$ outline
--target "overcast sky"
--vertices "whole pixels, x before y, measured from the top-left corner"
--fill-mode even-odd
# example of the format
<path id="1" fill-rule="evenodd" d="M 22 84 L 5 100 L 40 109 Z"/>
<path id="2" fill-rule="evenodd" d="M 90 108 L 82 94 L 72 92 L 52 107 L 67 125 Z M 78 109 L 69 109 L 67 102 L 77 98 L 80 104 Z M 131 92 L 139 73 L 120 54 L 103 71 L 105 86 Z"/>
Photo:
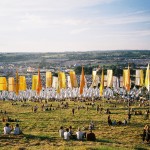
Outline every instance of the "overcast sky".
<path id="1" fill-rule="evenodd" d="M 150 49 L 150 0 L 0 0 L 0 52 L 40 52 L 73 51 L 105 50 L 128 49 Z"/>

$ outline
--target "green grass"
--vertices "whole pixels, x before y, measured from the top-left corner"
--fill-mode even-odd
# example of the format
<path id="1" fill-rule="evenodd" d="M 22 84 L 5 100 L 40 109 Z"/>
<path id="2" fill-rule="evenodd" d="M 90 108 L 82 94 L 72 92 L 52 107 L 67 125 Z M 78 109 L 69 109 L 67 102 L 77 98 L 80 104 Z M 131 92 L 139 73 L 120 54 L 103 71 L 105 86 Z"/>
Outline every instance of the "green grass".
<path id="1" fill-rule="evenodd" d="M 54 110 L 48 111 L 41 111 L 41 103 L 29 102 L 30 106 L 28 107 L 21 107 L 22 102 L 18 102 L 18 105 L 12 105 L 11 102 L 5 101 L 0 101 L 0 110 L 5 110 L 8 112 L 6 115 L 0 114 L 1 119 L 4 115 L 5 119 L 8 116 L 14 119 L 16 118 L 19 119 L 19 124 L 23 131 L 24 135 L 22 136 L 17 136 L 11 135 L 4 138 L 2 135 L 3 133 L 3 128 L 6 122 L 0 121 L 0 149 L 18 150 L 22 150 L 26 149 L 30 150 L 36 150 L 40 149 L 45 150 L 57 150 L 100 150 L 125 150 L 129 149 L 134 150 L 148 150 L 150 147 L 150 145 L 146 144 L 142 144 L 142 140 L 141 136 L 144 126 L 149 123 L 149 120 L 144 120 L 144 116 L 140 115 L 132 115 L 131 122 L 126 126 L 107 126 L 107 119 L 108 115 L 103 113 L 101 114 L 96 112 L 96 107 L 92 108 L 90 105 L 88 111 L 85 109 L 75 110 L 75 116 L 72 115 L 72 107 L 79 105 L 85 106 L 85 103 L 81 102 L 76 102 L 68 101 L 69 105 L 69 109 L 56 109 L 59 103 L 60 102 L 47 102 L 53 105 Z M 96 142 L 85 141 L 79 141 L 75 140 L 65 141 L 59 137 L 58 130 L 60 126 L 68 127 L 71 125 L 73 128 L 74 133 L 76 132 L 78 127 L 84 127 L 88 128 L 88 126 L 91 120 L 95 123 L 95 130 L 93 131 L 96 135 Z M 109 108 L 112 113 L 111 118 L 112 120 L 123 121 L 124 118 L 127 118 L 127 107 L 123 107 L 123 104 L 117 104 L 116 108 L 111 107 L 112 104 L 108 103 L 104 103 L 104 109 Z M 39 107 L 37 113 L 33 113 L 31 107 L 37 104 Z M 137 106 L 131 106 L 138 110 L 142 110 L 143 113 L 147 108 L 142 107 L 142 109 Z M 103 105 L 103 101 L 97 101 L 95 105 L 99 104 Z M 16 122 L 10 122 L 11 125 L 15 126 Z M 117 101 L 111 101 L 114 103 Z M 88 132 L 88 129 L 85 131 Z"/>

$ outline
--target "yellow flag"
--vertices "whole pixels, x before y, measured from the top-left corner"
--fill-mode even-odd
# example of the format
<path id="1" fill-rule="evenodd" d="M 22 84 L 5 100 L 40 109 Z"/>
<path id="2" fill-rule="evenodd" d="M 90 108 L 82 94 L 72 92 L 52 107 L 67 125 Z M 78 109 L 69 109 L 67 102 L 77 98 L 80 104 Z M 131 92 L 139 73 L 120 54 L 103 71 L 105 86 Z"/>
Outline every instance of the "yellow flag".
<path id="1" fill-rule="evenodd" d="M 62 80 L 61 82 L 62 78 L 61 80 L 61 72 L 59 70 L 58 75 L 58 80 L 57 93 L 60 93 L 60 89 L 62 88 L 60 88 Z"/>
<path id="2" fill-rule="evenodd" d="M 19 76 L 19 91 L 25 91 L 26 89 L 26 80 L 25 76 Z"/>
<path id="3" fill-rule="evenodd" d="M 0 77 L 0 91 L 4 91 L 2 90 L 6 91 L 7 89 L 7 84 L 6 77 Z"/>
<path id="4" fill-rule="evenodd" d="M 148 64 L 146 72 L 145 81 L 145 86 L 148 90 L 149 92 L 150 87 L 149 89 L 150 83 L 150 75 L 149 64 Z"/>
<path id="5" fill-rule="evenodd" d="M 9 77 L 8 80 L 8 91 L 13 91 L 14 93 L 16 88 L 15 87 L 15 81 L 13 77 Z"/>
<path id="6" fill-rule="evenodd" d="M 36 90 L 37 88 L 38 75 L 33 75 L 32 78 L 32 90 Z"/>
<path id="7" fill-rule="evenodd" d="M 143 70 L 140 70 L 140 86 L 143 86 L 144 84 L 144 75 Z"/>
<path id="8" fill-rule="evenodd" d="M 101 80 L 100 89 L 100 96 L 103 96 L 104 84 L 104 72 L 102 68 Z"/>
<path id="9" fill-rule="evenodd" d="M 46 72 L 46 88 L 48 88 L 52 87 L 52 73 L 50 72 Z"/>
<path id="10" fill-rule="evenodd" d="M 19 82 L 18 69 L 16 72 L 16 79 L 15 84 L 16 82 L 15 88 L 16 86 L 16 92 L 15 90 L 17 96 L 19 93 Z"/>
<path id="11" fill-rule="evenodd" d="M 71 87 L 74 88 L 78 87 L 78 85 L 75 72 L 72 70 L 69 72 L 70 75 Z"/>
<path id="12" fill-rule="evenodd" d="M 80 94 L 83 94 L 83 89 L 85 85 L 85 81 L 84 70 L 82 66 L 81 78 L 80 83 Z"/>
<path id="13" fill-rule="evenodd" d="M 127 91 L 130 91 L 130 85 L 131 87 L 130 82 L 130 69 L 128 65 L 128 69 L 124 69 L 123 72 L 123 85 Z"/>
<path id="14" fill-rule="evenodd" d="M 62 88 L 66 88 L 66 77 L 64 72 L 60 72 L 60 78 L 61 78 L 60 82 L 61 80 L 60 85 L 61 90 Z"/>
<path id="15" fill-rule="evenodd" d="M 40 73 L 40 68 L 38 71 L 38 75 L 37 86 L 36 90 L 38 95 L 39 95 L 42 88 L 42 85 Z"/>

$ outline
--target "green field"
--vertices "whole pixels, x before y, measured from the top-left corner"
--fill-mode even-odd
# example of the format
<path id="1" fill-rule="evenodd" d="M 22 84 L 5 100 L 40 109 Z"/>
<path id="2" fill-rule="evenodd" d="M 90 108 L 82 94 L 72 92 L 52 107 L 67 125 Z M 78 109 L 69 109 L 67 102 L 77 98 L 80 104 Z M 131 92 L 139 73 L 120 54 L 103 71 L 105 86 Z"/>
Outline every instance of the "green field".
<path id="1" fill-rule="evenodd" d="M 118 150 L 116 149 L 123 150 L 129 149 L 142 150 L 146 150 L 150 149 L 150 144 L 142 143 L 142 139 L 140 135 L 143 131 L 143 127 L 150 122 L 149 120 L 144 120 L 144 115 L 132 115 L 130 123 L 126 126 L 120 125 L 112 126 L 108 126 L 107 121 L 108 114 L 105 114 L 104 111 L 100 113 L 96 111 L 96 105 L 101 105 L 104 109 L 109 108 L 111 112 L 111 120 L 121 121 L 125 118 L 127 118 L 127 112 L 128 108 L 123 103 L 118 103 L 114 100 L 111 100 L 111 103 L 107 103 L 106 100 L 98 101 L 95 102 L 95 106 L 93 107 L 90 105 L 85 105 L 90 102 L 77 102 L 66 100 L 69 104 L 69 108 L 65 109 L 57 108 L 60 102 L 48 102 L 48 106 L 52 104 L 52 110 L 46 111 L 42 111 L 41 107 L 43 103 L 35 102 L 27 102 L 28 106 L 22 106 L 23 102 L 17 102 L 17 105 L 12 105 L 12 103 L 8 101 L 0 101 L 0 110 L 5 111 L 6 109 L 7 114 L 0 113 L 1 118 L 5 117 L 6 119 L 9 115 L 10 118 L 19 120 L 19 124 L 24 134 L 19 136 L 11 135 L 3 136 L 3 128 L 7 122 L 0 121 L 0 149 L 8 150 L 12 149 L 15 150 L 28 150 L 32 149 L 35 150 L 39 149 L 46 150 L 83 150 Z M 59 137 L 58 131 L 61 125 L 65 128 L 71 125 L 73 128 L 74 133 L 76 132 L 78 127 L 85 127 L 88 133 L 88 127 L 91 120 L 94 122 L 95 126 L 94 132 L 97 140 L 95 142 L 85 141 L 79 141 L 75 140 L 65 141 Z M 139 107 L 138 103 L 137 103 L 130 107 L 137 109 L 135 110 L 141 110 L 144 114 L 146 107 Z M 37 103 L 38 107 L 38 111 L 36 113 L 32 112 L 32 106 L 35 106 Z M 75 109 L 75 116 L 72 115 L 72 110 L 73 106 Z M 16 122 L 10 122 L 10 126 L 11 125 L 15 126 Z M 76 106 L 85 106 L 78 110 Z M 113 107 L 115 103 L 117 107 Z M 86 107 L 90 108 L 87 111 Z M 45 101 L 42 102 L 45 103 Z M 63 102 L 66 103 L 66 101 Z"/>

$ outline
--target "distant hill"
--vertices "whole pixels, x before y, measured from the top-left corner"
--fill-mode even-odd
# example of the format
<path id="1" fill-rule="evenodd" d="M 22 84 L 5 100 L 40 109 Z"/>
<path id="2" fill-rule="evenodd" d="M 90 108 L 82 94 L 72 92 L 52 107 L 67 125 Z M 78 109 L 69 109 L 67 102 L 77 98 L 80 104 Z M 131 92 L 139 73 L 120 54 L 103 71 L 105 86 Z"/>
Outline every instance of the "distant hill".
<path id="1" fill-rule="evenodd" d="M 21 65 L 24 64 L 36 67 L 45 68 L 49 68 L 49 66 L 54 66 L 52 67 L 59 66 L 61 67 L 66 66 L 74 66 L 89 65 L 87 66 L 104 65 L 108 66 L 111 65 L 125 65 L 129 63 L 131 64 L 135 64 L 137 66 L 144 66 L 150 63 L 150 50 L 118 50 L 114 51 L 97 51 L 77 52 L 64 52 L 58 53 L 54 52 L 44 53 L 0 53 L 0 63 L 4 64 L 9 63 Z"/>

